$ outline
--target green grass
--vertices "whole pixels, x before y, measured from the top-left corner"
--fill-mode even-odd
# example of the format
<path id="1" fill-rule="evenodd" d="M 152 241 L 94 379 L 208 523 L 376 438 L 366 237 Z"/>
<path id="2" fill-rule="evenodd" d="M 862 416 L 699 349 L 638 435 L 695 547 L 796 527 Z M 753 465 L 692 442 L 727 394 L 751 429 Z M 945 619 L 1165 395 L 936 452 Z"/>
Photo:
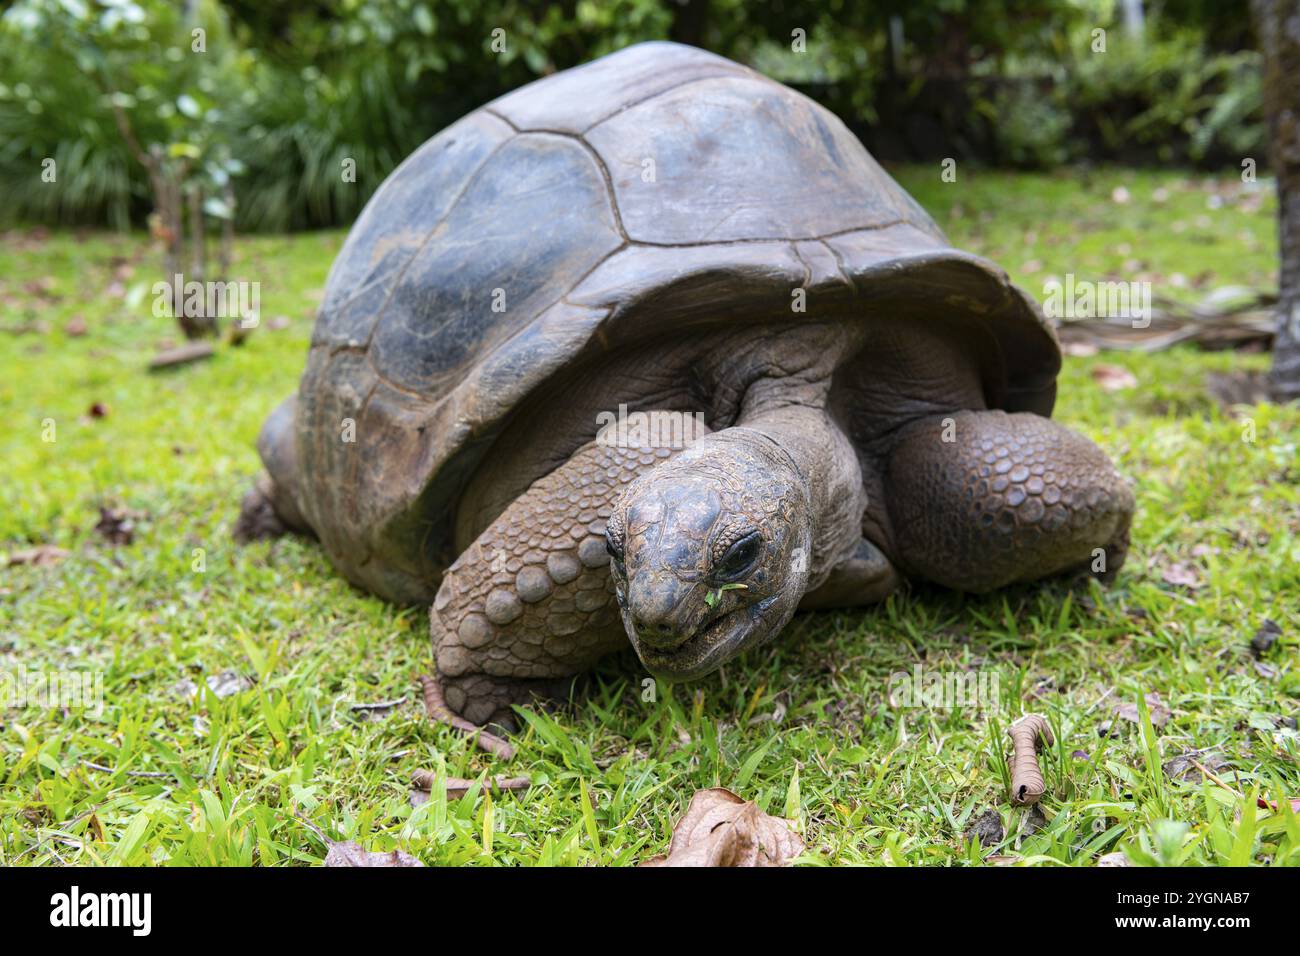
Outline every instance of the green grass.
<path id="1" fill-rule="evenodd" d="M 313 543 L 290 539 L 238 549 L 228 539 L 240 497 L 259 467 L 252 444 L 263 416 L 296 385 L 321 288 L 342 233 L 241 240 L 236 274 L 262 280 L 263 319 L 288 318 L 205 364 L 150 376 L 143 364 L 173 328 L 121 294 L 155 277 L 157 262 L 142 236 L 15 233 L 0 239 L 0 552 L 51 542 L 72 552 L 59 565 L 0 567 L 0 669 L 101 671 L 105 704 L 101 714 L 37 705 L 0 712 L 0 864 L 313 864 L 326 850 L 304 821 L 373 849 L 403 848 L 431 864 L 629 864 L 659 851 L 695 789 L 722 784 L 803 828 L 807 862 L 949 864 L 985 862 L 1087 865 L 1118 849 L 1145 863 L 1300 863 L 1300 825 L 1293 814 L 1254 809 L 1254 795 L 1300 797 L 1300 738 L 1279 721 L 1299 714 L 1297 409 L 1249 408 L 1254 442 L 1204 394 L 1207 371 L 1265 368 L 1267 356 L 1191 351 L 1066 360 L 1057 417 L 1095 438 L 1136 482 L 1139 506 L 1130 561 L 1113 587 L 1055 582 L 974 599 L 916 587 L 874 610 L 799 616 L 783 640 L 730 664 L 722 675 L 642 701 L 639 669 L 630 654 L 601 668 L 591 694 L 555 714 L 531 714 L 508 766 L 423 718 L 412 683 L 430 661 L 423 611 L 395 608 L 346 586 Z M 1205 285 L 1273 283 L 1273 203 L 1240 193 L 1211 211 L 1206 184 L 1167 174 L 1096 171 L 1085 186 L 1075 177 L 961 173 L 958 184 L 941 184 L 937 169 L 908 168 L 900 176 L 959 244 L 997 258 L 1034 293 L 1048 274 L 1125 274 L 1137 259 L 1163 292 L 1177 274 Z M 1059 740 L 1045 757 L 1047 827 L 1030 834 L 1027 813 L 1006 804 L 1005 726 L 1028 709 L 1048 714 Z M 919 664 L 929 673 L 976 673 L 999 682 L 996 708 L 896 709 L 887 700 L 889 676 Z M 530 791 L 409 805 L 410 772 L 435 766 L 459 777 L 530 774 Z M 1118 737 L 1099 735 L 1112 703 L 1155 692 L 1173 714 L 1162 727 L 1117 721 Z M 100 504 L 142 511 L 133 544 L 113 548 L 94 529 Z M 1203 749 L 1222 784 L 1172 779 L 1160 766 L 1182 752 Z M 233 670 L 251 683 L 234 696 L 189 698 L 178 685 Z M 1098 362 L 1124 365 L 1139 379 L 1137 389 L 1105 394 L 1088 374 Z M 963 839 L 968 824 L 993 807 L 1008 835 L 990 848 Z M 1284 632 L 1259 669 L 1247 643 L 1266 617 Z M 1204 586 L 1191 592 L 1163 582 L 1164 569 L 1190 563 Z M 351 704 L 406 698 L 382 719 L 366 720 Z M 85 336 L 63 334 L 74 315 L 86 320 Z M 42 441 L 45 419 L 55 422 L 56 441 Z M 1110 200 L 1123 183 L 1131 202 Z"/>

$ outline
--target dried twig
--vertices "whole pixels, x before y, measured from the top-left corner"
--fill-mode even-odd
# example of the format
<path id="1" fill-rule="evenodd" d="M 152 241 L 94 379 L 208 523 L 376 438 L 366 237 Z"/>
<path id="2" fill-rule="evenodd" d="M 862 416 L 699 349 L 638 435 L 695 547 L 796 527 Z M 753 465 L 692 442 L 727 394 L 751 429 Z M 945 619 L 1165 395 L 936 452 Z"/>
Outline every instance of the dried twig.
<path id="1" fill-rule="evenodd" d="M 531 787 L 531 779 L 527 777 L 515 777 L 495 776 L 484 781 L 483 788 L 501 791 L 521 791 Z M 444 784 L 448 799 L 459 799 L 474 785 L 475 781 L 454 777 L 444 777 Z M 415 770 L 412 776 L 412 785 L 420 790 L 431 792 L 437 781 L 436 772 L 425 770 Z"/>
<path id="2" fill-rule="evenodd" d="M 452 712 L 445 703 L 441 686 L 435 678 L 427 675 L 420 675 L 419 680 L 422 690 L 427 714 L 431 720 L 447 724 L 455 729 L 473 737 L 480 748 L 504 759 L 512 759 L 516 749 L 506 740 L 489 732 Z"/>
<path id="3" fill-rule="evenodd" d="M 406 703 L 408 697 L 405 695 L 397 699 L 368 703 L 355 703 L 350 705 L 350 710 L 355 711 L 387 710 L 395 708 Z"/>
<path id="4" fill-rule="evenodd" d="M 124 772 L 129 776 L 148 778 L 173 778 L 177 775 L 167 772 L 159 772 L 128 770 Z M 88 761 L 82 761 L 83 766 L 95 770 L 112 774 L 117 772 L 115 769 Z"/>
<path id="5" fill-rule="evenodd" d="M 1193 758 L 1189 762 L 1207 778 L 1223 789 L 1233 794 L 1240 799 L 1244 799 L 1244 795 L 1238 790 L 1225 782 L 1207 767 L 1199 761 Z"/>
<path id="6" fill-rule="evenodd" d="M 1040 741 L 1050 746 L 1054 743 L 1052 732 L 1045 718 L 1037 714 L 1027 714 L 1013 723 L 1007 731 L 1012 740 L 1013 752 L 1010 764 L 1011 778 L 1011 802 L 1016 805 L 1030 805 L 1038 802 L 1046 788 L 1037 757 Z"/>

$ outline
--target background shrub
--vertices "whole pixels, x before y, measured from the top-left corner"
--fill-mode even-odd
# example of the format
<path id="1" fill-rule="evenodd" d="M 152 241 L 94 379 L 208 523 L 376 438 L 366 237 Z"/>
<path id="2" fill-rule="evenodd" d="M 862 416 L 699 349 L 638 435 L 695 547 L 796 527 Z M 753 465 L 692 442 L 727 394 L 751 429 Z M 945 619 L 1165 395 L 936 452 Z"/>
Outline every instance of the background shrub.
<path id="1" fill-rule="evenodd" d="M 567 0 L 543 6 L 514 0 L 324 0 L 290 4 L 233 0 L 16 0 L 0 18 L 0 174 L 11 187 L 7 218 L 52 223 L 139 224 L 151 208 L 145 174 L 123 143 L 109 104 L 117 92 L 142 140 L 198 152 L 213 178 L 233 174 L 241 229 L 286 230 L 347 223 L 392 168 L 421 142 L 468 111 L 521 84 L 644 39 L 669 38 L 701 44 L 797 86 L 842 116 L 875 153 L 887 160 L 943 157 L 1044 168 L 1078 160 L 1237 166 L 1242 156 L 1264 157 L 1258 62 L 1245 17 L 1209 0 L 1148 1 L 1144 35 L 1127 37 L 1113 0 L 889 0 L 868 4 L 837 0 L 772 4 L 725 0 Z M 41 188 L 41 162 L 50 157 L 57 162 L 60 189 Z M 191 29 L 206 30 L 207 52 L 190 53 Z M 1106 53 L 1093 53 L 1089 39 L 1099 26 L 1107 31 Z M 793 30 L 804 30 L 807 52 L 791 51 Z M 505 51 L 492 51 L 493 30 L 505 30 Z M 355 184 L 341 176 L 345 159 L 355 163 Z"/>

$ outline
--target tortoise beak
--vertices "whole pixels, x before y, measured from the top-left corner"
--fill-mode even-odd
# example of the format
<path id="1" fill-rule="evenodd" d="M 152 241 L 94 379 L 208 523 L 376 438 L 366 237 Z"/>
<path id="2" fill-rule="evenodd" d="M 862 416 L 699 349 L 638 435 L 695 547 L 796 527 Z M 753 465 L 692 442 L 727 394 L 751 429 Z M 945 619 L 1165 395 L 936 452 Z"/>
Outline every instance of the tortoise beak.
<path id="1" fill-rule="evenodd" d="M 679 681 L 692 680 L 706 676 L 741 650 L 755 633 L 765 630 L 765 623 L 778 598 L 774 596 L 758 602 L 743 604 L 702 616 L 697 625 L 683 635 L 678 631 L 670 648 L 665 640 L 658 648 L 632 633 L 632 642 L 643 664 L 651 674 L 668 680 Z"/>
<path id="2" fill-rule="evenodd" d="M 625 611 L 625 620 L 631 637 L 639 644 L 660 652 L 672 651 L 687 641 L 692 635 L 698 623 L 698 613 L 692 613 L 690 596 L 694 590 L 693 584 L 682 581 L 666 569 L 653 570 L 647 569 L 634 575 L 628 583 Z"/>

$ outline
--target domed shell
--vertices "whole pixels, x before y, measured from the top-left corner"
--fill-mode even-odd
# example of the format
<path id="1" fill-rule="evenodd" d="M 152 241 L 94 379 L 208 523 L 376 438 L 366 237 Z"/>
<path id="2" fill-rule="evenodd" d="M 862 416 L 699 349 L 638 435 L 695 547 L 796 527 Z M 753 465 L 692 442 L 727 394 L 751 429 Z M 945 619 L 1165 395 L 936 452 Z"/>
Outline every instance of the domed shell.
<path id="1" fill-rule="evenodd" d="M 456 498 L 511 413 L 570 364 L 653 333 L 668 334 L 687 323 L 756 321 L 770 314 L 791 321 L 790 296 L 797 287 L 825 308 L 847 303 L 915 318 L 964 316 L 985 326 L 1001 351 L 1001 364 L 986 373 L 986 389 L 994 406 L 1050 414 L 1060 357 L 1054 335 L 1031 302 L 988 261 L 953 249 L 928 215 L 886 174 L 840 121 L 808 98 L 733 62 L 689 46 L 648 42 L 530 84 L 470 114 L 422 145 L 387 179 L 361 213 L 332 269 L 299 392 L 296 427 L 300 506 L 335 563 L 356 583 L 395 600 L 429 601 L 448 562 Z"/>

